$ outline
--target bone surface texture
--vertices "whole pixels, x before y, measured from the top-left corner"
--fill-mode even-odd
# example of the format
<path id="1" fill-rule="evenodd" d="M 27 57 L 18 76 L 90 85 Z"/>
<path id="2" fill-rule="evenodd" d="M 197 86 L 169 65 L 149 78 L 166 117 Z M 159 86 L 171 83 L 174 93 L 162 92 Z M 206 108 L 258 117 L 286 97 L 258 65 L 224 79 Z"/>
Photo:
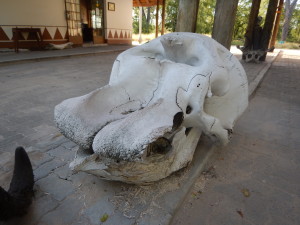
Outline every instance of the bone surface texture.
<path id="1" fill-rule="evenodd" d="M 228 134 L 232 131 L 235 121 L 243 112 L 248 104 L 248 84 L 245 72 L 239 61 L 224 47 L 212 39 L 202 35 L 190 33 L 171 33 L 160 37 L 140 46 L 132 48 L 120 54 L 115 61 L 112 70 L 109 84 L 83 96 L 67 99 L 55 107 L 55 121 L 57 126 L 64 135 L 79 145 L 75 158 L 70 166 L 73 170 L 91 173 L 105 179 L 123 181 L 129 183 L 143 184 L 159 180 L 184 167 L 191 161 L 198 142 L 202 133 L 215 138 L 220 143 L 225 145 L 228 141 Z"/>

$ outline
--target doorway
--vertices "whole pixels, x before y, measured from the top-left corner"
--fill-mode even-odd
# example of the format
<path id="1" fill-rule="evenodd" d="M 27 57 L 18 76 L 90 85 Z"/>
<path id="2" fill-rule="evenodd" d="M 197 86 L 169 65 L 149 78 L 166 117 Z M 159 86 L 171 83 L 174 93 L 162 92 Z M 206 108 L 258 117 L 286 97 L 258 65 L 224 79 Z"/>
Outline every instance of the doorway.
<path id="1" fill-rule="evenodd" d="M 104 23 L 104 0 L 80 0 L 80 9 L 81 25 L 83 41 L 85 43 L 89 43 L 98 44 L 103 43 L 105 42 Z"/>

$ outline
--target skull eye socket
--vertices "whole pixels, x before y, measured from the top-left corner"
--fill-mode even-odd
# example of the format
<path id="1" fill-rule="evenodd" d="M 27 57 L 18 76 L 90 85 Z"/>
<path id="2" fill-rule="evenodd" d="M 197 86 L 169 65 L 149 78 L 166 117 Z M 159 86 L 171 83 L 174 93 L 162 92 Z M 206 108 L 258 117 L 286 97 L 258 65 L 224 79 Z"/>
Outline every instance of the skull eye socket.
<path id="1" fill-rule="evenodd" d="M 173 125 L 172 130 L 174 130 L 178 129 L 181 125 L 183 121 L 184 118 L 183 113 L 184 112 L 179 112 L 175 114 L 173 118 Z"/>
<path id="2" fill-rule="evenodd" d="M 165 154 L 169 151 L 171 150 L 172 146 L 169 140 L 163 137 L 160 137 L 155 141 L 151 143 L 147 146 L 146 153 L 147 151 L 147 157 L 148 157 L 155 154 Z"/>
<path id="3" fill-rule="evenodd" d="M 192 107 L 188 105 L 186 109 L 186 114 L 190 114 L 192 110 Z"/>

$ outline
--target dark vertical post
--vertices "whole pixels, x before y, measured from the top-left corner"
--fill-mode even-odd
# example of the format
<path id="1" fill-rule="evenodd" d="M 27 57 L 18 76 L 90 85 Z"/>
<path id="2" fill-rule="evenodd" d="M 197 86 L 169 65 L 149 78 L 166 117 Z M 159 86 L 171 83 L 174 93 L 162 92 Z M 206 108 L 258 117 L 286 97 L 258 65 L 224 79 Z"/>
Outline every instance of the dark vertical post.
<path id="1" fill-rule="evenodd" d="M 156 31 L 155 36 L 157 39 L 158 35 L 158 21 L 159 7 L 159 0 L 157 0 L 156 11 Z"/>
<path id="2" fill-rule="evenodd" d="M 276 39 L 278 32 L 280 20 L 280 18 L 282 11 L 284 0 L 280 0 L 276 14 L 275 24 L 274 27 L 270 43 L 269 47 L 271 48 L 275 46 Z"/>
<path id="3" fill-rule="evenodd" d="M 162 11 L 162 20 L 161 35 L 165 34 L 164 33 L 165 25 L 165 14 L 166 0 L 163 0 Z"/>
<path id="4" fill-rule="evenodd" d="M 270 40 L 274 22 L 275 18 L 276 10 L 277 10 L 278 0 L 269 0 L 269 1 L 266 18 L 265 19 L 264 27 L 263 28 L 261 42 L 261 46 L 262 50 L 267 50 L 269 45 Z M 265 60 L 267 53 L 265 53 L 263 57 L 260 58 L 260 61 L 265 61 Z"/>
<path id="5" fill-rule="evenodd" d="M 235 21 L 238 2 L 238 0 L 217 0 L 215 14 L 214 18 L 214 22 L 212 34 L 212 38 L 213 38 L 228 49 L 230 49 L 232 39 L 234 24 Z"/>
<path id="6" fill-rule="evenodd" d="M 248 21 L 247 29 L 246 30 L 245 37 L 244 50 L 251 50 L 251 46 L 253 45 L 253 35 L 254 27 L 256 23 L 256 20 L 258 16 L 261 0 L 253 0 L 252 3 L 251 9 Z"/>
<path id="7" fill-rule="evenodd" d="M 176 31 L 179 32 L 195 32 L 196 30 L 197 15 L 198 11 L 199 4 L 199 0 L 179 0 L 179 5 L 178 9 L 177 20 Z"/>

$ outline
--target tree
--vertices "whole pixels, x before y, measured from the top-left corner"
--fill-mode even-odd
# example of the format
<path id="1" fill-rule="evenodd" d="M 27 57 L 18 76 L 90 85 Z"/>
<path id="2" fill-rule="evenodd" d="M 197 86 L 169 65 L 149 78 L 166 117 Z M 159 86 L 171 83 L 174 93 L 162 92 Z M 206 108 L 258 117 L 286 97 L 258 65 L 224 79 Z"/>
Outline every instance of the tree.
<path id="1" fill-rule="evenodd" d="M 269 2 L 270 0 L 261 0 L 259 11 L 259 16 L 263 17 L 264 18 L 266 16 L 268 8 Z M 271 0 L 272 1 L 274 0 Z"/>
<path id="2" fill-rule="evenodd" d="M 288 34 L 287 41 L 296 42 L 300 43 L 300 3 L 295 9 L 293 13 L 293 16 L 290 23 L 289 33 Z"/>
<path id="3" fill-rule="evenodd" d="M 166 29 L 172 32 L 175 32 L 177 19 L 178 7 L 178 0 L 168 0 L 166 6 L 166 12 L 165 25 Z"/>
<path id="4" fill-rule="evenodd" d="M 293 0 L 292 4 L 290 0 L 285 0 L 285 13 L 284 22 L 282 30 L 282 35 L 281 39 L 282 41 L 286 41 L 288 34 L 291 21 L 294 9 L 295 9 L 297 2 L 297 0 Z"/>
<path id="5" fill-rule="evenodd" d="M 214 16 L 216 3 L 216 0 L 200 0 L 199 8 L 198 13 L 197 19 L 196 32 L 198 33 L 207 34 L 211 34 L 214 20 Z"/>
<path id="6" fill-rule="evenodd" d="M 247 26 L 252 4 L 253 1 L 251 0 L 240 0 L 238 4 L 238 8 L 235 22 L 233 35 L 233 39 L 243 39 L 246 32 Z"/>
<path id="7" fill-rule="evenodd" d="M 153 18 L 155 18 L 155 7 L 147 7 L 147 13 L 144 11 L 146 11 L 143 6 L 142 9 L 142 33 L 151 33 L 154 31 L 155 27 L 152 22 Z M 139 30 L 139 7 L 134 7 L 133 10 L 134 15 L 133 18 L 133 33 L 138 34 Z"/>
<path id="8" fill-rule="evenodd" d="M 145 12 L 145 7 L 142 7 L 142 9 L 143 21 L 145 18 L 145 24 L 146 24 L 145 28 L 146 32 L 144 33 L 150 33 L 150 27 L 151 11 L 151 7 L 147 7 L 147 16 Z"/>

